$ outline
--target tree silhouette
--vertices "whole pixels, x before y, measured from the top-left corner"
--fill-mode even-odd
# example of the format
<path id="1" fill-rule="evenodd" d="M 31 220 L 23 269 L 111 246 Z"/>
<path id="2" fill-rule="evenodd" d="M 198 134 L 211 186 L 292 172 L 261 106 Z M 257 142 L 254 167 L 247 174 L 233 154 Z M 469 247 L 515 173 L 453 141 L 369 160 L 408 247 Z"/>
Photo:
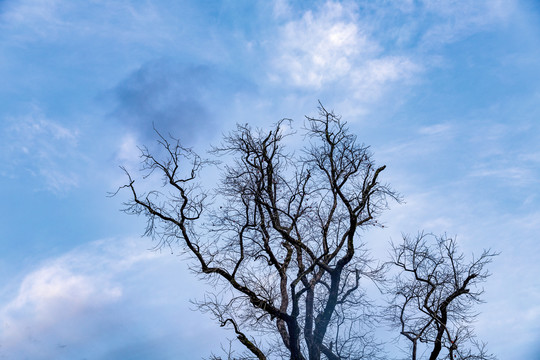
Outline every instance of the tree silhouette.
<path id="1" fill-rule="evenodd" d="M 442 349 L 447 349 L 444 358 L 485 360 L 494 359 L 493 355 L 487 353 L 484 345 L 477 341 L 470 325 L 476 316 L 472 306 L 481 302 L 482 289 L 478 285 L 486 280 L 489 275 L 486 267 L 497 254 L 485 249 L 479 257 L 466 261 L 463 253 L 459 252 L 455 239 L 421 233 L 416 238 L 404 236 L 402 244 L 393 245 L 393 265 L 399 270 L 389 290 L 392 295 L 390 319 L 399 330 L 401 334 L 411 342 L 411 359 L 416 360 L 419 345 L 423 343 L 430 352 L 429 360 L 440 359 Z"/>
<path id="2" fill-rule="evenodd" d="M 248 351 L 243 358 L 267 359 L 272 357 L 296 359 L 356 359 L 381 357 L 380 352 L 369 328 L 371 308 L 361 284 L 364 278 L 378 281 L 383 278 L 382 269 L 371 261 L 360 235 L 362 230 L 378 225 L 377 218 L 389 199 L 399 200 L 395 192 L 379 180 L 385 166 L 376 167 L 367 146 L 360 144 L 341 118 L 320 105 L 318 117 L 307 117 L 302 148 L 294 153 L 284 146 L 296 135 L 290 130 L 291 120 L 283 119 L 269 130 L 253 129 L 247 125 L 241 125 L 224 137 L 222 144 L 213 148 L 212 155 L 223 158 L 220 184 L 212 191 L 206 191 L 197 183 L 201 172 L 208 165 L 217 166 L 217 162 L 206 161 L 175 139 L 158 135 L 165 156 L 159 157 L 142 148 L 143 177 L 136 180 L 126 171 L 129 181 L 123 188 L 130 189 L 131 199 L 124 210 L 128 213 L 144 215 L 148 221 L 145 234 L 158 240 L 158 248 L 171 246 L 178 241 L 194 261 L 193 270 L 211 283 L 216 290 L 197 303 L 201 310 L 210 312 L 222 325 L 231 328 L 239 341 Z M 153 176 L 160 176 L 163 181 L 160 189 L 138 192 Z"/>

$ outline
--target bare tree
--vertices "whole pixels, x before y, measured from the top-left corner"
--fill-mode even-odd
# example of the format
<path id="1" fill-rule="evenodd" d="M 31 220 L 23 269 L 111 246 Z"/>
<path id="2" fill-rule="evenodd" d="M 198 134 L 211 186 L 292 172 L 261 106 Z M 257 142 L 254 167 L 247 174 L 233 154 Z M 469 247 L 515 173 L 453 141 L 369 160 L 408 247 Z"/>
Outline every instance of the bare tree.
<path id="1" fill-rule="evenodd" d="M 478 287 L 489 275 L 486 267 L 497 254 L 485 249 L 479 257 L 466 261 L 463 253 L 459 252 L 455 239 L 422 233 L 414 238 L 404 236 L 401 245 L 393 245 L 393 264 L 399 270 L 390 289 L 392 296 L 390 317 L 392 321 L 400 330 L 400 334 L 411 342 L 411 359 L 417 360 L 420 344 L 424 344 L 423 349 L 430 351 L 429 360 L 446 358 L 453 359 L 493 359 L 494 357 L 486 352 L 484 344 L 478 343 L 470 325 L 477 314 L 473 312 L 473 305 L 480 303 L 483 289 Z"/>
<path id="2" fill-rule="evenodd" d="M 193 270 L 212 283 L 216 291 L 197 303 L 201 310 L 210 312 L 222 325 L 231 328 L 249 353 L 244 358 L 267 359 L 271 358 L 310 359 L 352 359 L 377 358 L 380 354 L 370 332 L 365 330 L 371 319 L 370 305 L 361 286 L 363 279 L 378 281 L 382 278 L 381 267 L 372 262 L 360 237 L 360 230 L 377 225 L 377 217 L 397 195 L 378 179 L 385 166 L 376 167 L 367 146 L 359 144 L 342 119 L 320 105 L 319 117 L 307 117 L 302 150 L 288 152 L 284 144 L 296 134 L 290 131 L 291 120 L 280 120 L 271 130 L 253 129 L 247 125 L 241 125 L 224 137 L 223 143 L 213 149 L 212 154 L 225 157 L 221 181 L 214 194 L 209 195 L 196 184 L 202 168 L 208 163 L 175 139 L 159 138 L 166 155 L 163 159 L 153 155 L 146 148 L 142 148 L 143 180 L 156 174 L 163 178 L 162 189 L 139 193 L 141 185 L 126 171 L 129 181 L 123 188 L 130 190 L 131 198 L 125 212 L 144 215 L 149 222 L 145 233 L 158 239 L 158 247 L 171 246 L 178 241 L 195 262 Z"/>

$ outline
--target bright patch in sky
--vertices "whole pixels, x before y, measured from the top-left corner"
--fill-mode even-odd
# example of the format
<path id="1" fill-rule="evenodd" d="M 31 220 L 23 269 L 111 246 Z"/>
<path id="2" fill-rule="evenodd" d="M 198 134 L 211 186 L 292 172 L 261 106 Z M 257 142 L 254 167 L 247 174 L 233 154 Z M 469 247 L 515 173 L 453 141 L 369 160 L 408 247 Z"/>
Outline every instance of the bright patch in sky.
<path id="1" fill-rule="evenodd" d="M 220 351 L 220 343 L 233 336 L 206 316 L 189 310 L 189 300 L 204 294 L 205 286 L 186 269 L 186 260 L 173 254 L 151 252 L 152 240 L 140 237 L 145 221 L 119 213 L 125 195 L 106 197 L 126 180 L 118 165 L 138 169 L 138 145 L 154 146 L 153 126 L 182 140 L 202 153 L 239 122 L 263 127 L 283 117 L 294 118 L 293 128 L 301 129 L 304 115 L 315 115 L 318 100 L 347 120 L 360 141 L 370 145 L 377 163 L 386 164 L 385 179 L 404 196 L 405 204 L 395 205 L 382 217 L 386 227 L 363 235 L 376 256 L 386 261 L 388 242 L 418 231 L 455 234 L 466 254 L 488 248 L 502 252 L 490 267 L 491 273 L 476 327 L 479 338 L 501 359 L 531 359 L 540 357 L 540 262 L 540 194 L 540 7 L 535 0 L 479 1 L 242 1 L 132 1 L 0 0 L 0 229 L 0 357 L 19 359 L 196 359 Z"/>

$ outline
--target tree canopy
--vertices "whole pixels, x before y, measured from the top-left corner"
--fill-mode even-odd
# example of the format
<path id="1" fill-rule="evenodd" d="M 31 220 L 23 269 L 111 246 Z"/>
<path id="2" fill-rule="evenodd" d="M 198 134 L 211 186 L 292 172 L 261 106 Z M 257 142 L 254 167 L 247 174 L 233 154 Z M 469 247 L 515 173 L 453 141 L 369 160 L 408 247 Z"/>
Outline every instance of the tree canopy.
<path id="1" fill-rule="evenodd" d="M 224 137 L 222 143 L 212 148 L 213 160 L 206 160 L 174 138 L 167 138 L 158 133 L 164 156 L 153 155 L 147 148 L 142 148 L 142 178 L 136 179 L 126 171 L 131 199 L 126 205 L 125 212 L 146 216 L 147 222 L 146 234 L 156 239 L 158 248 L 179 244 L 193 261 L 192 269 L 212 284 L 215 291 L 196 302 L 200 309 L 211 313 L 221 326 L 230 327 L 246 351 L 240 358 L 309 360 L 368 359 L 385 358 L 372 330 L 374 308 L 365 294 L 363 281 L 383 282 L 385 268 L 372 260 L 362 238 L 362 230 L 379 225 L 377 218 L 391 201 L 400 201 L 399 195 L 380 178 L 386 166 L 377 166 L 367 146 L 359 142 L 340 117 L 320 105 L 318 117 L 306 117 L 301 146 L 288 147 L 289 139 L 299 135 L 291 130 L 292 120 L 282 119 L 268 129 L 253 128 L 248 125 L 239 125 Z M 219 167 L 221 180 L 211 191 L 200 186 L 201 171 L 208 166 Z M 163 180 L 159 189 L 140 190 L 155 175 Z M 396 246 L 396 263 L 405 273 L 412 271 L 407 262 L 403 264 Z M 426 319 L 428 326 L 445 326 L 438 317 Z M 473 279 L 465 279 L 457 284 L 465 289 Z M 417 335 L 421 342 L 428 338 L 429 330 Z M 416 300 L 425 293 L 414 293 L 418 287 L 410 286 Z M 400 332 L 407 336 L 406 324 Z"/>

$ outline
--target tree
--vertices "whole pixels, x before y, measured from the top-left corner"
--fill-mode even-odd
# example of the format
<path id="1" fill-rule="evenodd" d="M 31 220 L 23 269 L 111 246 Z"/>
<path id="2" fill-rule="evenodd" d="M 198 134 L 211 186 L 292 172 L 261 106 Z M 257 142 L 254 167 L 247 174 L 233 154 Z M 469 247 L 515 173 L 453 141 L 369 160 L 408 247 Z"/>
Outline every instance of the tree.
<path id="1" fill-rule="evenodd" d="M 480 303 L 483 290 L 478 286 L 490 275 L 485 267 L 497 254 L 485 249 L 480 256 L 467 262 L 463 253 L 459 252 L 455 239 L 421 233 L 416 237 L 403 236 L 403 243 L 393 246 L 393 264 L 398 270 L 390 289 L 392 296 L 390 308 L 390 318 L 403 336 L 411 342 L 411 360 L 417 360 L 418 347 L 422 342 L 430 353 L 429 360 L 440 359 L 442 349 L 447 350 L 444 358 L 455 359 L 473 359 L 477 360 L 494 359 L 494 356 L 486 352 L 485 345 L 477 341 L 470 325 L 476 315 L 473 311 L 473 305 Z"/>
<path id="2" fill-rule="evenodd" d="M 212 149 L 212 155 L 233 159 L 221 167 L 222 180 L 213 193 L 205 192 L 196 181 L 206 165 L 218 163 L 204 160 L 190 149 L 182 146 L 179 140 L 158 135 L 165 154 L 163 159 L 142 148 L 143 180 L 158 174 L 163 179 L 162 189 L 139 193 L 139 183 L 126 171 L 129 181 L 123 188 L 129 189 L 131 198 L 124 211 L 144 215 L 148 221 L 145 234 L 158 240 L 158 247 L 171 246 L 178 241 L 195 262 L 194 271 L 212 283 L 217 290 L 198 303 L 201 310 L 210 312 L 222 326 L 230 327 L 248 351 L 246 358 L 266 359 L 272 357 L 296 360 L 377 358 L 378 350 L 370 332 L 363 329 L 370 321 L 369 303 L 360 284 L 362 279 L 382 280 L 382 268 L 373 264 L 360 237 L 360 231 L 378 225 L 377 218 L 389 199 L 399 200 L 395 192 L 378 179 L 385 166 L 376 167 L 367 146 L 360 144 L 341 118 L 320 105 L 318 117 L 306 117 L 305 144 L 298 152 L 286 151 L 285 140 L 295 134 L 290 130 L 291 120 L 283 119 L 266 131 L 241 124 L 224 138 L 222 144 Z M 266 343 L 261 340 L 260 334 L 275 339 L 275 343 Z"/>

